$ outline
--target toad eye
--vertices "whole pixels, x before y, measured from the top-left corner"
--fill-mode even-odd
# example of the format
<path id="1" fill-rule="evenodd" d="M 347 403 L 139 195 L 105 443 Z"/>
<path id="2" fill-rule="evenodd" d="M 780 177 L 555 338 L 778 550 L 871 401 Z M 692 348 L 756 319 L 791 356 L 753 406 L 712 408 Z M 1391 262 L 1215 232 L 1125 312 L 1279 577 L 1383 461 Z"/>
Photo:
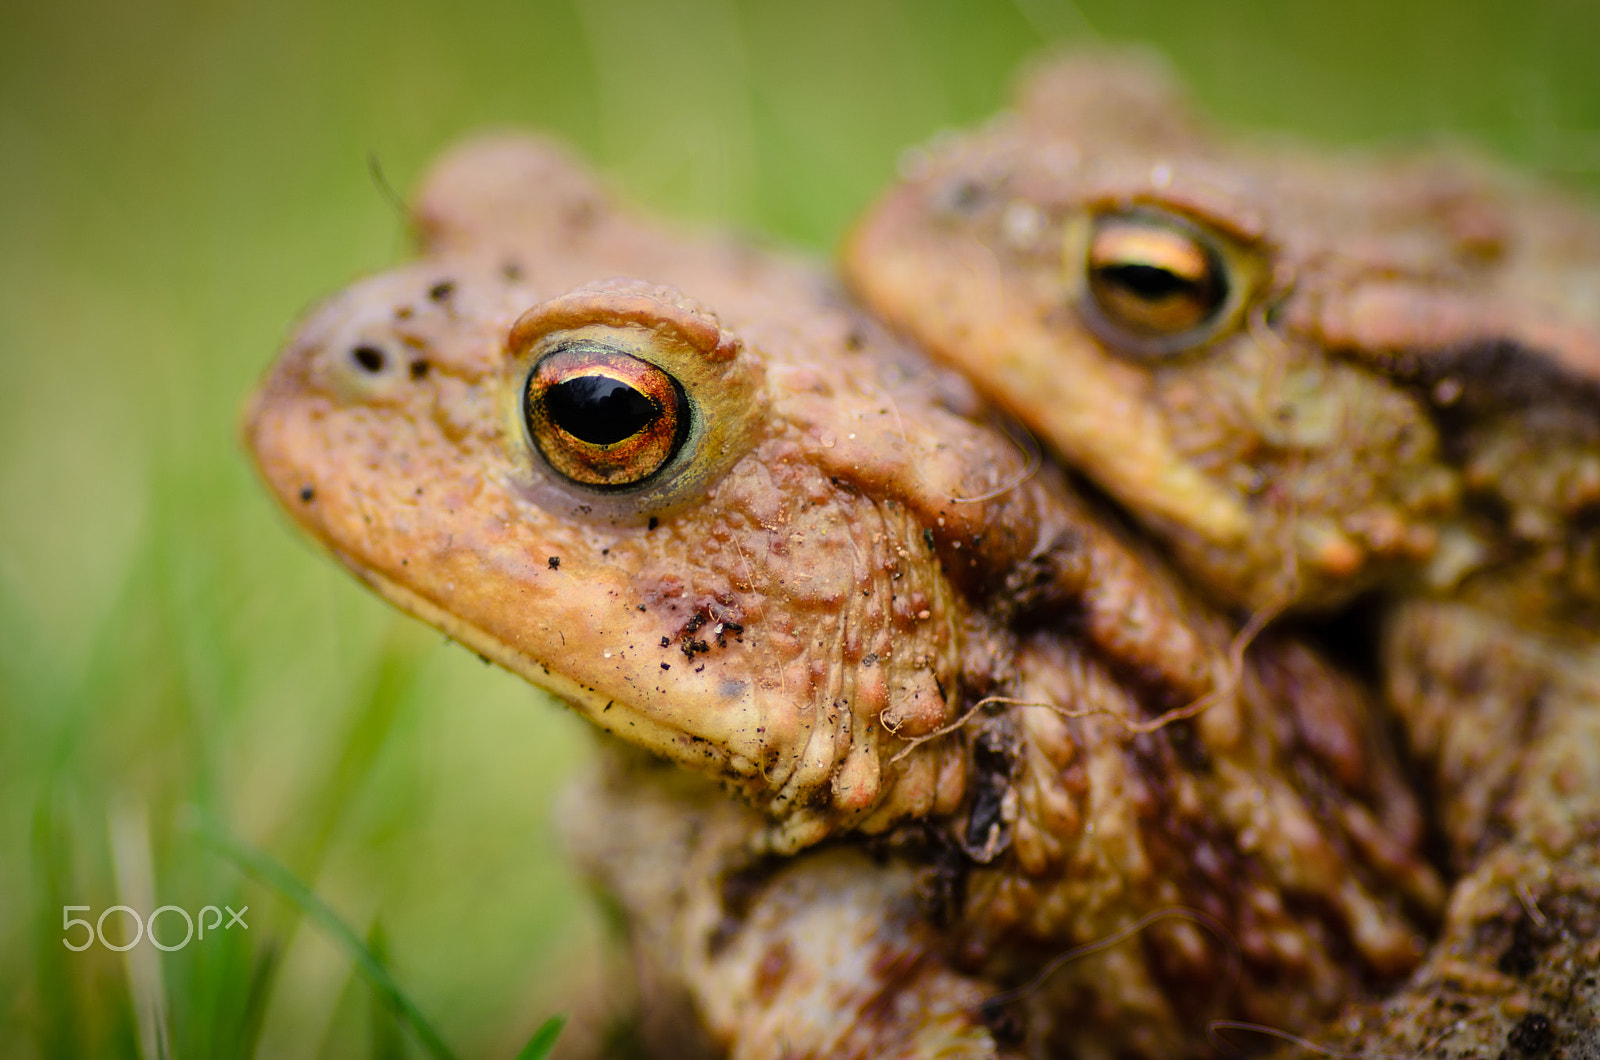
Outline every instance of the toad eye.
<path id="1" fill-rule="evenodd" d="M 624 352 L 595 343 L 579 343 L 555 349 L 537 362 L 527 376 L 521 407 L 528 436 L 553 470 L 575 483 L 603 489 L 622 489 L 643 483 L 672 460 L 688 435 L 691 413 L 680 383 L 661 368 Z"/>
<path id="2" fill-rule="evenodd" d="M 1101 336 L 1130 346 L 1138 352 L 1165 354 L 1208 338 L 1208 326 L 1219 320 L 1229 302 L 1230 286 L 1223 258 L 1210 239 L 1194 225 L 1181 217 L 1148 210 L 1106 214 L 1094 220 L 1087 245 L 1085 299 L 1091 324 L 1111 333 Z"/>

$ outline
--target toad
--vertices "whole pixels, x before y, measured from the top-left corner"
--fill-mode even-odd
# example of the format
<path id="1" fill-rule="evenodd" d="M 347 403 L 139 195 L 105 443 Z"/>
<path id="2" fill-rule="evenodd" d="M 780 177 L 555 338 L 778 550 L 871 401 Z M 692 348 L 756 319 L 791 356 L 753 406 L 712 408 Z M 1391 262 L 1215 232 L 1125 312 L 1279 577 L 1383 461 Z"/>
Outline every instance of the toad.
<path id="1" fill-rule="evenodd" d="M 1207 1028 L 1222 1019 L 1309 1031 L 1352 999 L 1378 997 L 1417 966 L 1446 895 L 1425 855 L 1426 823 L 1363 686 L 1292 636 L 1233 621 L 1209 607 L 989 413 L 967 384 L 866 318 L 815 267 L 735 240 L 685 236 L 629 214 L 556 147 L 511 136 L 468 144 L 438 163 L 415 200 L 421 260 L 357 284 L 310 313 L 251 403 L 245 433 L 263 479 L 295 522 L 381 596 L 563 700 L 604 733 L 601 763 L 563 810 L 575 853 L 623 914 L 645 990 L 644 1036 L 659 1054 L 750 1057 L 1182 1057 L 1208 1054 Z"/>
<path id="2" fill-rule="evenodd" d="M 1046 65 L 1024 84 L 1014 113 L 907 157 L 905 177 L 857 228 L 844 257 L 851 285 L 892 324 L 965 372 L 1164 545 L 1174 563 L 1217 602 L 1247 612 L 1312 614 L 1377 670 L 1430 793 L 1451 869 L 1463 873 L 1440 946 L 1390 1009 L 1366 1011 L 1319 1041 L 1336 1049 L 1407 1054 L 1434 1047 L 1469 1056 L 1600 1047 L 1595 969 L 1600 960 L 1600 320 L 1600 222 L 1592 208 L 1459 155 L 1362 158 L 1222 136 L 1207 129 L 1164 73 L 1148 61 L 1099 55 Z"/>

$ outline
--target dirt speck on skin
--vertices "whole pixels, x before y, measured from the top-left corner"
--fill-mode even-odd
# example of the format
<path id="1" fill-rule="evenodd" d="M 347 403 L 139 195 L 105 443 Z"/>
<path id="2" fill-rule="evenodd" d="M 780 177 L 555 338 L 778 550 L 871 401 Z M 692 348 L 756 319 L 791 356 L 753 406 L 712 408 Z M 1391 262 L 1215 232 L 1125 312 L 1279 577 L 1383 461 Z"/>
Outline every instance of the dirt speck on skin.
<path id="1" fill-rule="evenodd" d="M 1525 1056 L 1542 1056 L 1548 1052 L 1553 1042 L 1553 1031 L 1549 1018 L 1539 1013 L 1530 1013 L 1517 1023 L 1507 1036 L 1507 1049 Z"/>
<path id="2" fill-rule="evenodd" d="M 1500 957 L 1496 966 L 1498 970 L 1505 974 L 1523 978 L 1532 973 L 1537 967 L 1540 946 L 1534 936 L 1529 918 L 1525 915 L 1517 921 L 1513 929 L 1512 940 Z"/>

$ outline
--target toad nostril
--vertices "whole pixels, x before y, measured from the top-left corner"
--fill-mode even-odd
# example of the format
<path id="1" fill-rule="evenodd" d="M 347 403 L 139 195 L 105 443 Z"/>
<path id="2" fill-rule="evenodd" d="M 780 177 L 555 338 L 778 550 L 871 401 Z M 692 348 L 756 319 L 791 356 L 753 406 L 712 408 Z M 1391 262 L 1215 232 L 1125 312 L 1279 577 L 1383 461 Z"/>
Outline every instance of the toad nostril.
<path id="1" fill-rule="evenodd" d="M 375 374 L 380 372 L 384 369 L 387 359 L 384 353 L 380 348 L 369 345 L 355 346 L 351 351 L 351 356 L 360 367 L 367 372 Z"/>

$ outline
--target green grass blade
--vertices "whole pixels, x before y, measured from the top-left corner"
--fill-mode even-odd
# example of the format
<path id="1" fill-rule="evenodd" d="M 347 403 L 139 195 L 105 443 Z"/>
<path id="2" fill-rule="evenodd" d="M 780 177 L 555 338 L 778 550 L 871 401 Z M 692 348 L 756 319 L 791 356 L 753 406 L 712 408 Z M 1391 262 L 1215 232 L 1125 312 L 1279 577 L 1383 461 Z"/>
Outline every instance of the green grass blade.
<path id="1" fill-rule="evenodd" d="M 546 1020 L 518 1054 L 516 1060 L 544 1060 L 549 1054 L 566 1023 L 565 1015 L 555 1015 Z"/>
<path id="2" fill-rule="evenodd" d="M 438 1060 L 454 1060 L 454 1055 L 417 1006 L 402 990 L 387 967 L 349 926 L 305 884 L 285 867 L 265 854 L 239 843 L 211 823 L 202 823 L 198 830 L 202 839 L 250 875 L 280 893 L 346 951 L 362 974 L 410 1028 L 429 1055 Z"/>
<path id="3" fill-rule="evenodd" d="M 369 1056 L 370 1060 L 405 1060 L 407 1052 L 403 1034 L 396 1018 L 396 1011 L 388 998 L 382 992 L 374 991 L 371 996 Z M 367 944 L 376 958 L 386 966 L 389 961 L 387 935 L 380 920 L 375 918 L 367 937 Z"/>

